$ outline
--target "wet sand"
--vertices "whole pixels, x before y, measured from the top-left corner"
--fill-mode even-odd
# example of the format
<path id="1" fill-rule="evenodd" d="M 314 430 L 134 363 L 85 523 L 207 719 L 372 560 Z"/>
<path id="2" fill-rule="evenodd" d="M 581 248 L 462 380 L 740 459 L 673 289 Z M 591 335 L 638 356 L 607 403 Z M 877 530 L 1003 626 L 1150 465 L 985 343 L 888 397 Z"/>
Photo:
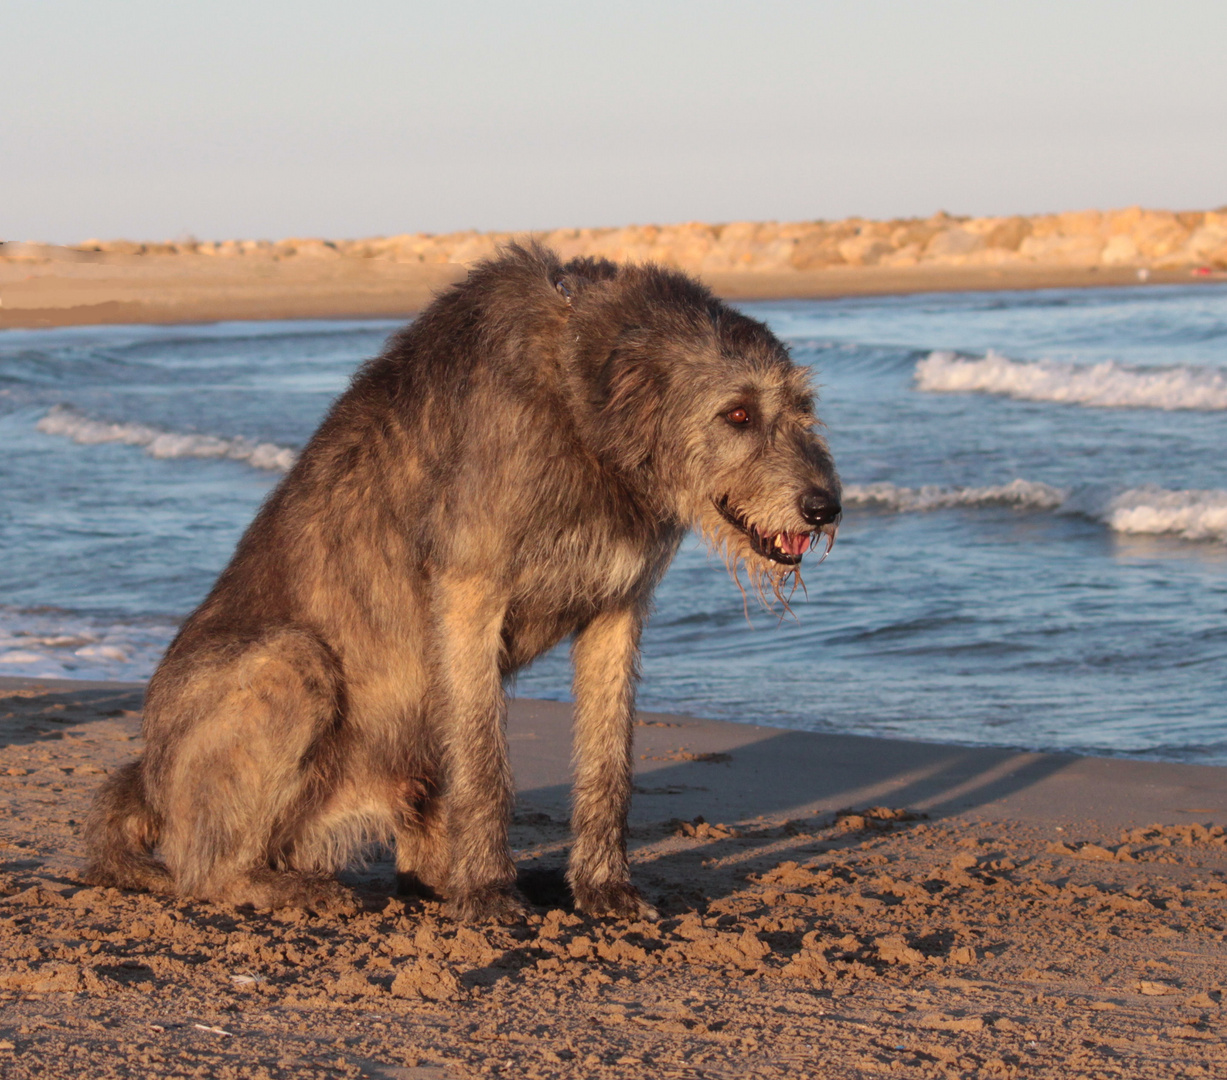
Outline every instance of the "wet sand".
<path id="1" fill-rule="evenodd" d="M 265 913 L 85 886 L 80 829 L 90 794 L 104 774 L 138 751 L 142 686 L 3 680 L 0 688 L 0 1071 L 7 1077 L 509 1077 L 1213 1077 L 1227 1074 L 1227 771 L 1220 768 L 1016 752 L 801 733 L 654 714 L 640 715 L 631 843 L 636 880 L 664 915 L 656 925 L 582 919 L 570 912 L 560 878 L 567 846 L 568 708 L 551 702 L 516 701 L 508 726 L 519 793 L 512 839 L 532 914 L 514 927 L 456 927 L 433 904 L 394 897 L 386 857 L 345 873 L 359 901 L 353 914 Z"/>

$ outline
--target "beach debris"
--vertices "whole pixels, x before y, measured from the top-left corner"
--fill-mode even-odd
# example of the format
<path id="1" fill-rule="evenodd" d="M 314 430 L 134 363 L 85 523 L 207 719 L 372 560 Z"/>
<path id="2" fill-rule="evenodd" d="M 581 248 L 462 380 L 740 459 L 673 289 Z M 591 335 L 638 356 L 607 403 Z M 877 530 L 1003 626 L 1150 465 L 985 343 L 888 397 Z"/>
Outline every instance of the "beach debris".
<path id="1" fill-rule="evenodd" d="M 842 832 L 849 832 L 869 830 L 890 831 L 896 823 L 910 822 L 927 818 L 926 814 L 913 812 L 906 809 L 881 806 L 873 806 L 863 809 L 845 808 L 835 811 L 835 827 Z"/>

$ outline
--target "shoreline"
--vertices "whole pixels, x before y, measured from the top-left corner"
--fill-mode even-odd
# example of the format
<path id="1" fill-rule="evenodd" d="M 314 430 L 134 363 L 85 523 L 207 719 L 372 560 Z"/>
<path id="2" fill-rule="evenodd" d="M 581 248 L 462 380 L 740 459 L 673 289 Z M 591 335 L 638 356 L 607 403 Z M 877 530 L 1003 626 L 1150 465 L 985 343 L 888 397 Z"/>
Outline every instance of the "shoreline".
<path id="1" fill-rule="evenodd" d="M 321 283 L 288 274 L 280 281 L 261 278 L 228 282 L 224 290 L 205 276 L 188 284 L 147 281 L 91 281 L 87 290 L 70 281 L 43 281 L 37 290 L 19 291 L 0 285 L 0 329 L 44 329 L 97 325 L 174 325 L 248 321 L 374 319 L 410 319 L 442 290 L 465 275 L 466 268 L 450 265 L 444 268 L 385 275 L 385 280 Z M 720 298 L 733 303 L 943 293 L 1222 284 L 1227 274 L 1192 276 L 1183 270 L 1155 271 L 1143 283 L 1132 269 L 1039 268 L 1035 269 L 925 268 L 899 269 L 851 268 L 835 270 L 778 272 L 758 271 L 712 273 L 700 277 Z"/>
<path id="2" fill-rule="evenodd" d="M 911 810 L 957 817 L 983 805 L 1022 822 L 1090 818 L 1112 829 L 1145 824 L 1165 815 L 1227 826 L 1227 766 L 936 742 L 869 735 L 825 733 L 640 710 L 636 736 L 637 773 L 677 789 L 666 805 L 652 801 L 632 814 L 658 816 L 670 807 L 680 817 L 703 813 L 704 796 L 688 795 L 696 762 L 723 758 L 729 773 L 713 809 L 745 819 L 764 813 L 821 814 L 842 806 L 892 798 Z M 529 698 L 510 698 L 508 724 L 518 791 L 535 804 L 546 802 L 557 812 L 566 814 L 569 787 L 571 703 Z M 0 676 L 0 699 L 11 694 L 108 695 L 142 700 L 146 683 Z M 759 779 L 768 772 L 773 778 L 770 793 L 759 790 Z M 742 754 L 754 761 L 743 769 L 731 765 Z"/>
<path id="3" fill-rule="evenodd" d="M 889 747 L 892 758 L 910 755 L 929 758 L 942 755 L 984 755 L 995 760 L 999 756 L 1074 762 L 1100 762 L 1130 770 L 1134 765 L 1141 768 L 1211 770 L 1205 782 L 1193 781 L 1197 788 L 1222 783 L 1222 796 L 1209 799 L 1215 812 L 1227 826 L 1227 763 L 1207 762 L 1144 757 L 1128 752 L 1033 749 L 1019 746 L 933 740 L 851 732 L 823 732 L 744 721 L 698 717 L 688 713 L 674 713 L 637 709 L 637 713 L 653 719 L 644 726 L 698 725 L 709 732 L 704 739 L 715 740 L 711 752 L 723 752 L 719 743 L 728 742 L 730 746 L 782 736 L 798 736 L 805 740 L 862 743 L 867 747 Z M 15 691 L 80 692 L 109 692 L 142 695 L 148 681 L 0 675 L 0 697 Z M 560 740 L 565 741 L 573 703 L 561 700 L 508 696 L 511 713 L 549 717 L 549 725 Z M 562 784 L 563 762 L 552 762 L 553 784 Z M 748 731 L 756 737 L 743 735 Z"/>
<path id="4" fill-rule="evenodd" d="M 0 329 L 119 324 L 167 324 L 274 319 L 407 318 L 506 242 L 533 238 L 552 246 L 563 259 L 594 257 L 626 262 L 654 262 L 698 276 L 726 301 L 810 299 L 919 293 L 1227 282 L 1227 210 L 1172 213 L 1135 208 L 1118 211 L 975 219 L 939 214 L 924 220 L 703 224 L 557 230 L 530 234 L 495 233 L 417 234 L 367 239 L 147 243 L 89 241 L 76 247 L 0 242 Z"/>

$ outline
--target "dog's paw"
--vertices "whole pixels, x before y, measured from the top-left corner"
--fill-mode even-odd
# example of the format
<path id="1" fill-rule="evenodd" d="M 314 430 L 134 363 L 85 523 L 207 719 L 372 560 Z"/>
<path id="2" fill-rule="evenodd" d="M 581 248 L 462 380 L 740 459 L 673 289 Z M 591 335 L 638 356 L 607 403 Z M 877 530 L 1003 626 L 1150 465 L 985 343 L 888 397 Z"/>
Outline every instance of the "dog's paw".
<path id="1" fill-rule="evenodd" d="M 336 915 L 351 916 L 360 913 L 362 909 L 361 902 L 354 892 L 332 879 L 311 879 L 300 895 L 300 901 L 295 905 L 320 915 Z"/>
<path id="2" fill-rule="evenodd" d="M 260 910 L 295 908 L 319 915 L 353 915 L 361 911 L 361 905 L 353 893 L 333 878 L 320 875 L 268 870 L 258 870 L 232 879 L 216 890 L 211 898 Z"/>
<path id="3" fill-rule="evenodd" d="M 572 887 L 577 911 L 593 916 L 611 916 L 630 921 L 659 921 L 659 912 L 644 900 L 636 888 L 628 882 L 613 882 L 597 886 L 576 884 Z"/>
<path id="4" fill-rule="evenodd" d="M 525 917 L 526 910 L 523 900 L 508 886 L 488 886 L 450 897 L 446 902 L 444 910 L 449 917 L 458 922 L 473 923 L 491 922 L 506 923 L 515 922 Z"/>
<path id="5" fill-rule="evenodd" d="M 276 908 L 298 908 L 320 916 L 351 916 L 361 912 L 361 904 L 353 892 L 332 878 L 312 875 L 285 874 L 269 891 L 268 906 Z"/>
<path id="6" fill-rule="evenodd" d="M 398 895 L 408 898 L 432 901 L 438 901 L 443 897 L 440 890 L 424 881 L 414 873 L 401 871 L 396 874 L 396 890 Z"/>

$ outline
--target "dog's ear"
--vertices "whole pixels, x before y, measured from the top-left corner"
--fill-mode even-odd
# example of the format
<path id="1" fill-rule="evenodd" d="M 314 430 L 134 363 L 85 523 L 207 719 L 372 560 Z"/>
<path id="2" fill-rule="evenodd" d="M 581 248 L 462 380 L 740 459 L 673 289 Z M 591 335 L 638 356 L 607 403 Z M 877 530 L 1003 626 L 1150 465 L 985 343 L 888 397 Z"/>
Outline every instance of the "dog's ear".
<path id="1" fill-rule="evenodd" d="M 601 453 L 624 471 L 632 471 L 645 466 L 659 445 L 662 429 L 667 376 L 657 363 L 644 357 L 637 349 L 615 349 L 604 365 L 604 392 L 596 424 Z"/>
<path id="2" fill-rule="evenodd" d="M 573 307 L 576 299 L 595 284 L 615 278 L 618 273 L 617 265 L 607 260 L 596 258 L 584 257 L 573 259 L 564 265 L 554 279 L 555 290 L 568 307 Z"/>

